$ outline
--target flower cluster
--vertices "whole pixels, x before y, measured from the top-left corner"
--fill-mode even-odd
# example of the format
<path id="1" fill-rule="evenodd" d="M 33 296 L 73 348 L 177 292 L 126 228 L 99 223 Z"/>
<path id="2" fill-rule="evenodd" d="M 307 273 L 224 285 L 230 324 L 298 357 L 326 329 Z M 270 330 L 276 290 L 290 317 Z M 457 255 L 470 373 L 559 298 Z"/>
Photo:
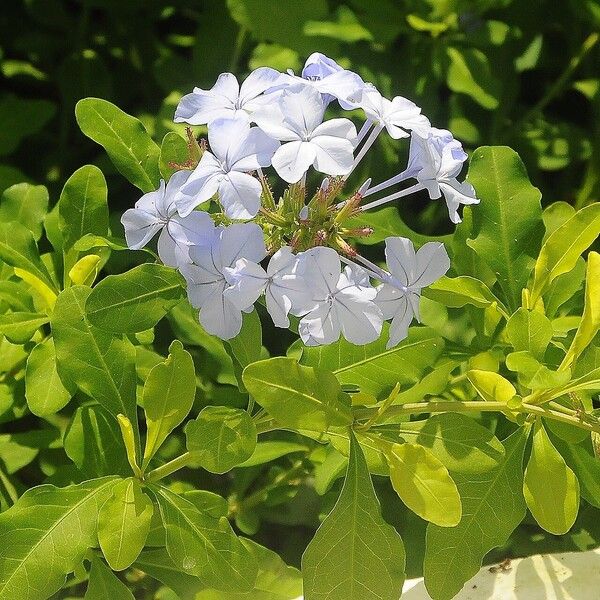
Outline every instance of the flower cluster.
<path id="1" fill-rule="evenodd" d="M 416 251 L 411 241 L 397 236 L 385 239 L 386 269 L 360 256 L 347 240 L 371 234 L 371 228 L 349 226 L 348 218 L 424 189 L 432 200 L 444 197 L 452 223 L 460 223 L 459 205 L 478 203 L 472 185 L 456 180 L 467 157 L 460 143 L 447 131 L 434 128 L 413 102 L 400 96 L 388 100 L 370 83 L 318 52 L 308 58 L 301 76 L 268 68 L 257 68 L 240 84 L 234 75 L 224 72 L 210 90 L 195 89 L 180 100 L 174 121 L 208 126 L 208 143 L 199 144 L 188 129 L 192 158 L 155 191 L 145 194 L 122 218 L 129 248 L 142 249 L 159 231 L 158 254 L 164 263 L 180 270 L 187 283 L 189 301 L 199 310 L 200 323 L 209 332 L 227 340 L 240 333 L 243 312 L 251 312 L 261 296 L 276 327 L 290 327 L 289 315 L 299 318 L 298 331 L 305 345 L 329 344 L 343 336 L 353 344 L 367 344 L 380 336 L 384 320 L 390 320 L 388 348 L 403 340 L 414 317 L 418 320 L 421 289 L 445 274 L 451 265 L 443 243 L 429 242 Z M 344 184 L 384 129 L 393 139 L 411 138 L 407 169 L 372 187 L 370 179 L 343 199 Z M 335 101 L 344 110 L 362 109 L 366 119 L 359 131 L 348 118 L 324 119 L 329 105 Z M 311 168 L 325 175 L 313 196 L 307 197 L 306 176 Z M 285 183 L 274 183 L 284 190 L 277 201 L 265 170 L 271 167 Z M 363 199 L 411 179 L 417 182 L 369 202 Z"/>

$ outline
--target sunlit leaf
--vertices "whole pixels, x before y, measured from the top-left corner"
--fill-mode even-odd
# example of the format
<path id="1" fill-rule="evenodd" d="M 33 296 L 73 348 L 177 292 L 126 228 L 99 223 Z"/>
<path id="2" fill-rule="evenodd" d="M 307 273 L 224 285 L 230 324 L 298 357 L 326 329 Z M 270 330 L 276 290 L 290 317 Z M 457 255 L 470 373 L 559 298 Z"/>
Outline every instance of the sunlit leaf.
<path id="1" fill-rule="evenodd" d="M 114 485 L 111 495 L 101 507 L 98 517 L 98 537 L 101 549 L 108 563 L 113 570 L 118 571 L 126 569 L 136 560 L 144 546 L 149 532 L 154 508 L 151 500 L 144 492 L 138 479 L 130 478 L 121 481 Z"/>
<path id="2" fill-rule="evenodd" d="M 450 476 L 445 466 L 426 448 L 415 443 L 393 444 L 386 455 L 390 468 L 390 479 L 395 490 L 408 508 L 424 519 L 443 527 L 454 527 L 460 522 L 462 510 L 461 501 L 456 485 Z"/>
<path id="3" fill-rule="evenodd" d="M 579 508 L 579 483 L 576 476 L 556 449 L 549 438 L 543 426 L 538 423 L 534 430 L 531 454 L 525 473 L 523 492 L 528 507 L 535 519 L 542 528 L 556 535 L 564 534 L 570 529 L 576 519 Z"/>
<path id="4" fill-rule="evenodd" d="M 333 509 L 323 522 L 304 553 L 302 560 L 302 570 L 304 582 L 304 596 L 306 600 L 317 600 L 324 597 L 330 600 L 397 600 L 400 596 L 405 576 L 404 570 L 405 558 L 404 546 L 399 534 L 383 520 L 379 503 L 359 444 L 351 433 L 350 440 L 350 457 L 345 482 L 337 502 Z"/>
<path id="5" fill-rule="evenodd" d="M 45 485 L 28 490 L 11 509 L 0 514 L 0 538 L 4 541 L 0 546 L 0 600 L 46 600 L 63 585 L 67 575 L 77 567 L 88 549 L 96 544 L 96 522 L 99 508 L 111 493 L 116 480 L 112 478 L 103 478 L 64 488 Z"/>

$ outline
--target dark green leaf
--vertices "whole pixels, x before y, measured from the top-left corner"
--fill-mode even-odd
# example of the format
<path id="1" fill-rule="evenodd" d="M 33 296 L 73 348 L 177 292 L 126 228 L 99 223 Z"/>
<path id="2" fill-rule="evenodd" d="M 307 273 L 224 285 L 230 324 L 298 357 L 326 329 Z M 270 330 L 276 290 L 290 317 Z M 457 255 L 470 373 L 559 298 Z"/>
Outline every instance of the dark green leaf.
<path id="1" fill-rule="evenodd" d="M 516 153 L 508 147 L 496 146 L 479 147 L 473 154 L 470 163 L 468 178 L 473 185 L 481 202 L 473 211 L 473 229 L 468 243 L 493 271 L 503 292 L 506 303 L 511 310 L 515 310 L 521 303 L 521 294 L 526 285 L 533 266 L 533 259 L 537 256 L 543 235 L 543 226 L 541 218 L 540 193 L 529 181 L 524 165 Z"/>
<path id="2" fill-rule="evenodd" d="M 91 324 L 104 330 L 119 333 L 134 333 L 144 331 L 151 328 L 174 306 L 184 297 L 181 277 L 176 270 L 159 264 L 142 264 L 125 273 L 107 276 L 92 291 L 86 303 L 86 314 Z"/>
<path id="3" fill-rule="evenodd" d="M 108 101 L 97 98 L 85 98 L 78 102 L 75 109 L 76 119 L 83 133 L 104 148 L 120 173 L 145 193 L 158 188 L 159 178 L 158 158 L 160 152 L 159 148 L 151 138 L 140 121 L 124 112 Z"/>

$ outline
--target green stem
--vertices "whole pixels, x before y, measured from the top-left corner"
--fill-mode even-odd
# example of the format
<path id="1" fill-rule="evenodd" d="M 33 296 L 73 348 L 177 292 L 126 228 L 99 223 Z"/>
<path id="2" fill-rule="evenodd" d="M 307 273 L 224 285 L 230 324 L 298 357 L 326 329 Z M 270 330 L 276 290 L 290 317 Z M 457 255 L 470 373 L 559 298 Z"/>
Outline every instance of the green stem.
<path id="1" fill-rule="evenodd" d="M 584 41 L 576 55 L 571 58 L 565 70 L 561 75 L 553 84 L 546 93 L 525 115 L 518 124 L 527 122 L 538 113 L 542 111 L 552 100 L 562 92 L 574 72 L 579 66 L 588 53 L 592 50 L 600 38 L 600 34 L 593 32 Z"/>
<path id="2" fill-rule="evenodd" d="M 238 64 L 239 60 L 246 36 L 248 31 L 246 27 L 242 26 L 239 30 L 236 38 L 233 55 L 232 56 L 229 67 L 229 71 L 233 73 L 237 72 Z"/>
<path id="3" fill-rule="evenodd" d="M 153 483 L 168 476 L 182 468 L 187 467 L 192 460 L 192 455 L 189 451 L 151 471 L 146 475 L 145 480 L 150 483 Z"/>
<path id="4" fill-rule="evenodd" d="M 246 509 L 254 506 L 260 503 L 268 492 L 292 480 L 298 476 L 301 475 L 304 469 L 302 459 L 300 459 L 292 466 L 290 470 L 276 477 L 274 481 L 239 502 Z"/>
<path id="5" fill-rule="evenodd" d="M 459 401 L 430 401 L 419 403 L 410 403 L 391 407 L 380 416 L 385 419 L 396 416 L 430 413 L 457 412 L 498 412 L 511 414 L 519 413 L 537 416 L 569 424 L 587 431 L 600 433 L 600 422 L 594 424 L 583 421 L 575 416 L 540 406 L 523 403 L 519 407 L 509 408 L 504 402 L 472 401 L 467 402 Z M 354 411 L 355 420 L 368 420 L 377 412 L 378 408 L 365 408 Z"/>

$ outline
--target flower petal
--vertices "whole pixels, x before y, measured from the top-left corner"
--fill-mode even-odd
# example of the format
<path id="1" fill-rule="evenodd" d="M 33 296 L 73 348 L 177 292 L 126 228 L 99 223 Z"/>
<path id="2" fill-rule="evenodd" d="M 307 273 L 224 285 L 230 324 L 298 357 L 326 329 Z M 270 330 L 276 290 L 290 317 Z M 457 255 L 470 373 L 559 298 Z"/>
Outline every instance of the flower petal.
<path id="1" fill-rule="evenodd" d="M 461 219 L 457 212 L 460 205 L 463 204 L 467 205 L 479 203 L 479 199 L 475 197 L 475 191 L 472 185 L 465 182 L 461 183 L 454 179 L 439 181 L 440 188 L 444 196 L 448 209 L 450 220 L 454 223 L 460 223 Z"/>
<path id="2" fill-rule="evenodd" d="M 167 227 L 164 227 L 159 237 L 157 247 L 159 256 L 162 262 L 166 265 L 176 268 L 181 264 L 190 263 L 189 250 L 189 247 L 182 244 L 181 247 L 169 233 Z"/>
<path id="3" fill-rule="evenodd" d="M 311 291 L 314 298 L 324 299 L 330 294 L 334 293 L 340 276 L 340 259 L 338 254 L 334 249 L 325 247 L 315 247 L 298 255 L 299 262 L 298 269 L 299 274 L 306 280 L 307 287 Z"/>
<path id="4" fill-rule="evenodd" d="M 348 139 L 348 140 L 353 141 L 357 136 L 356 126 L 349 119 L 341 118 L 336 118 L 325 121 L 315 128 L 312 134 L 311 139 L 322 135 Z"/>
<path id="5" fill-rule="evenodd" d="M 211 90 L 204 90 L 195 88 L 193 93 L 183 96 L 179 103 L 175 113 L 174 122 L 186 122 L 193 125 L 199 125 L 209 123 L 217 118 L 226 116 L 234 111 L 239 91 L 239 87 L 236 77 L 230 73 L 222 73 Z"/>
<path id="6" fill-rule="evenodd" d="M 316 148 L 312 143 L 299 141 L 292 141 L 280 146 L 274 154 L 272 160 L 272 165 L 280 176 L 289 183 L 295 183 L 299 181 L 316 159 Z"/>
<path id="7" fill-rule="evenodd" d="M 406 293 L 391 285 L 386 283 L 378 286 L 375 301 L 382 312 L 383 318 L 387 320 L 393 318 L 401 309 L 406 299 Z"/>
<path id="8" fill-rule="evenodd" d="M 219 162 L 226 165 L 225 171 L 228 170 L 235 156 L 240 152 L 250 128 L 249 122 L 245 119 L 235 118 L 218 118 L 211 123 L 208 130 L 208 140 L 211 151 Z"/>
<path id="9" fill-rule="evenodd" d="M 274 153 L 281 144 L 277 141 L 269 136 L 258 127 L 253 127 L 249 131 L 243 142 L 239 147 L 237 151 L 231 155 L 229 164 L 231 170 L 246 172 L 269 166 Z"/>
<path id="10" fill-rule="evenodd" d="M 254 177 L 245 173 L 232 171 L 224 176 L 219 185 L 219 200 L 227 216 L 233 219 L 251 219 L 257 214 L 260 207 L 260 199 L 262 188 L 260 182 Z"/>
<path id="11" fill-rule="evenodd" d="M 251 72 L 242 84 L 239 95 L 239 104 L 247 110 L 251 109 L 250 105 L 252 100 L 270 88 L 278 85 L 282 78 L 282 74 L 274 69 L 269 67 L 261 67 Z"/>
<path id="12" fill-rule="evenodd" d="M 416 256 L 413 244 L 409 239 L 401 237 L 388 237 L 385 241 L 385 253 L 388 270 L 401 285 L 408 287 L 415 278 L 414 275 L 416 267 Z"/>
<path id="13" fill-rule="evenodd" d="M 415 280 L 411 282 L 411 286 L 422 288 L 430 285 L 444 275 L 450 269 L 450 259 L 443 243 L 439 242 L 428 242 L 419 249 L 416 254 Z"/>
<path id="14" fill-rule="evenodd" d="M 225 297 L 223 293 L 215 289 L 215 291 L 202 307 L 200 311 L 199 319 L 201 324 L 207 332 L 217 336 L 224 340 L 230 339 L 239 334 L 242 324 L 242 316 L 241 311 L 237 308 Z"/>
<path id="15" fill-rule="evenodd" d="M 218 250 L 220 263 L 223 267 L 232 267 L 238 259 L 243 258 L 259 263 L 266 255 L 263 232 L 260 226 L 255 223 L 243 223 L 241 224 L 234 224 L 224 228 L 222 232 Z"/>
<path id="16" fill-rule="evenodd" d="M 413 318 L 413 312 L 407 298 L 403 297 L 402 301 L 398 304 L 398 310 L 390 325 L 389 332 L 389 339 L 386 346 L 388 349 L 393 347 L 408 336 L 408 330 Z"/>
<path id="17" fill-rule="evenodd" d="M 315 309 L 301 319 L 298 330 L 304 344 L 308 346 L 313 346 L 329 344 L 338 340 L 341 333 L 341 328 L 334 306 L 324 302 Z"/>
<path id="18" fill-rule="evenodd" d="M 321 135 L 310 140 L 316 151 L 315 168 L 320 172 L 334 176 L 347 174 L 351 171 L 354 159 L 353 152 L 354 148 L 352 143 L 347 139 L 336 137 Z"/>
<path id="19" fill-rule="evenodd" d="M 339 292 L 335 297 L 336 310 L 341 326 L 344 337 L 353 344 L 362 345 L 369 343 L 377 339 L 380 335 L 383 323 L 383 317 L 381 311 L 374 302 L 361 298 L 359 294 L 348 294 L 344 292 Z"/>
<path id="20" fill-rule="evenodd" d="M 233 267 L 224 269 L 224 275 L 230 287 L 225 290 L 224 294 L 235 306 L 241 310 L 245 310 L 252 306 L 260 296 L 268 283 L 267 275 L 263 268 L 258 264 L 243 258 L 237 260 Z"/>
<path id="21" fill-rule="evenodd" d="M 141 209 L 133 208 L 126 211 L 122 216 L 121 221 L 125 230 L 125 236 L 128 247 L 133 250 L 138 250 L 144 247 L 156 234 L 162 228 L 163 224 L 158 220 L 156 215 Z"/>

